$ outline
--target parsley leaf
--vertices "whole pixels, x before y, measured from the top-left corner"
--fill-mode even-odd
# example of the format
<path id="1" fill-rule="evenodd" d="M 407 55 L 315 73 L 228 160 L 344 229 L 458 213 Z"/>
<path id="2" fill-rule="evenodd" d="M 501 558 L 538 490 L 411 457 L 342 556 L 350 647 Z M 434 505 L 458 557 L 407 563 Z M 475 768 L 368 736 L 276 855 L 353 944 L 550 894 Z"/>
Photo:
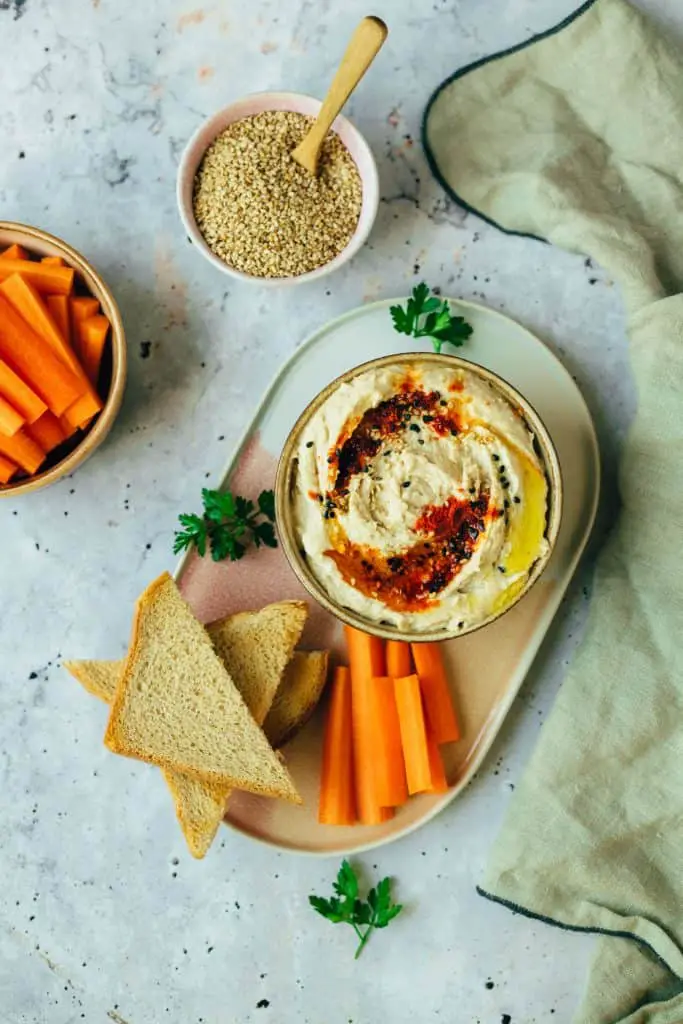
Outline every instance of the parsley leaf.
<path id="1" fill-rule="evenodd" d="M 370 889 L 365 900 L 360 900 L 358 879 L 354 870 L 347 860 L 343 860 L 333 888 L 336 895 L 328 899 L 313 895 L 309 896 L 309 903 L 318 913 L 332 923 L 346 923 L 353 928 L 359 940 L 355 955 L 357 960 L 373 930 L 385 928 L 403 909 L 402 905 L 393 903 L 391 895 L 391 879 L 387 877 L 381 880 L 376 887 Z"/>
<path id="2" fill-rule="evenodd" d="M 253 500 L 229 492 L 206 489 L 202 489 L 203 515 L 189 514 L 178 515 L 181 530 L 176 531 L 173 546 L 175 555 L 194 546 L 200 556 L 204 557 L 209 546 L 213 561 L 228 559 L 232 561 L 242 559 L 250 543 L 259 546 L 277 547 L 277 541 L 273 524 L 275 520 L 274 494 L 272 490 L 263 491 L 258 497 L 256 505 Z"/>
<path id="3" fill-rule="evenodd" d="M 440 353 L 444 344 L 449 344 L 454 347 L 459 347 L 472 335 L 472 326 L 462 317 L 451 315 L 449 302 L 430 294 L 430 288 L 423 282 L 413 288 L 412 296 L 408 300 L 404 309 L 401 305 L 390 306 L 390 313 L 395 331 L 416 338 L 430 337 L 435 352 Z"/>

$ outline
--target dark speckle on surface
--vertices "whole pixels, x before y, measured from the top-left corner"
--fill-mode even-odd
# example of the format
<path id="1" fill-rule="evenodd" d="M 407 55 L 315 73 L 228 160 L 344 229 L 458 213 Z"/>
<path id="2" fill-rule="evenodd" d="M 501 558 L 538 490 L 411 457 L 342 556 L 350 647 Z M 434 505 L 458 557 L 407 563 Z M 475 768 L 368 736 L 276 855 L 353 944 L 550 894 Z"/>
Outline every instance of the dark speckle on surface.
<path id="1" fill-rule="evenodd" d="M 104 159 L 103 177 L 108 184 L 113 188 L 126 182 L 130 177 L 130 168 L 134 161 L 131 157 L 125 158 L 119 157 L 116 151 L 112 148 Z"/>
<path id="2" fill-rule="evenodd" d="M 25 12 L 27 4 L 27 0 L 0 0 L 0 11 L 10 10 L 13 11 L 14 19 L 18 20 Z"/>
<path id="3" fill-rule="evenodd" d="M 145 340 L 140 343 L 140 356 L 142 359 L 146 359 L 150 356 L 151 350 L 151 341 Z"/>
<path id="4" fill-rule="evenodd" d="M 270 1004 L 269 1000 L 265 999 L 260 999 L 256 1005 L 257 1008 L 266 1008 L 270 1006 Z"/>
<path id="5" fill-rule="evenodd" d="M 25 159 L 26 154 L 25 153 L 24 151 L 20 151 L 18 155 L 18 158 L 21 159 Z M 4 8 L 0 7 L 0 10 Z"/>
<path id="6" fill-rule="evenodd" d="M 512 1019 L 510 1015 L 506 1013 L 504 1013 L 501 1018 L 501 1024 L 512 1024 Z"/>
<path id="7" fill-rule="evenodd" d="M 491 991 L 494 987 L 494 983 L 493 981 L 489 979 L 485 984 L 485 988 Z"/>
<path id="8" fill-rule="evenodd" d="M 38 673 L 34 671 L 32 671 L 29 675 L 29 680 L 34 680 L 38 678 Z"/>

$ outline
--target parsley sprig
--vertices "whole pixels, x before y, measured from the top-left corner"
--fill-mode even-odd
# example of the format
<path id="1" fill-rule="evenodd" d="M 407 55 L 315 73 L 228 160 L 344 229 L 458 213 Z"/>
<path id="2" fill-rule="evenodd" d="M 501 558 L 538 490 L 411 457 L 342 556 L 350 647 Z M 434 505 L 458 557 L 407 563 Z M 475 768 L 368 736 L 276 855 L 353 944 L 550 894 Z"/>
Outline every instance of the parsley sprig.
<path id="1" fill-rule="evenodd" d="M 471 336 L 473 328 L 463 317 L 451 315 L 449 303 L 430 293 L 430 288 L 423 282 L 415 287 L 405 307 L 398 304 L 389 308 L 395 331 L 417 338 L 430 338 L 435 352 L 440 353 L 443 344 L 448 344 L 458 348 Z"/>
<path id="2" fill-rule="evenodd" d="M 381 880 L 376 887 L 370 889 L 364 902 L 359 897 L 359 885 L 356 873 L 348 861 L 344 860 L 338 873 L 337 879 L 333 886 L 335 895 L 328 899 L 313 895 L 309 896 L 310 905 L 320 914 L 332 923 L 346 923 L 353 928 L 360 942 L 355 953 L 355 960 L 359 957 L 373 930 L 385 928 L 403 909 L 403 905 L 393 903 L 391 895 L 391 879 L 387 877 Z"/>
<path id="3" fill-rule="evenodd" d="M 274 492 L 266 489 L 258 496 L 257 503 L 228 491 L 223 492 L 204 488 L 202 492 L 204 515 L 188 514 L 179 515 L 179 523 L 183 529 L 176 531 L 173 549 L 175 554 L 194 546 L 203 558 L 209 545 L 212 559 L 217 562 L 228 558 L 232 561 L 241 559 L 250 543 L 259 546 L 278 547 L 273 525 L 275 518 Z"/>

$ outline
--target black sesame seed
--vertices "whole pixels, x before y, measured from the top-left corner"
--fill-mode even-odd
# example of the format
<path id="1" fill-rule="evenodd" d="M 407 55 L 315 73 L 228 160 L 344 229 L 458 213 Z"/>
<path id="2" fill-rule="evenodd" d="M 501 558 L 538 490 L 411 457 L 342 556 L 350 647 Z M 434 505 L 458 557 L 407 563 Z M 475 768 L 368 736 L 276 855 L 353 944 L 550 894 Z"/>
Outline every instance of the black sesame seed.
<path id="1" fill-rule="evenodd" d="M 429 423 L 433 422 L 434 418 L 433 416 L 432 416 L 427 415 L 423 416 L 423 422 L 428 424 Z"/>
<path id="2" fill-rule="evenodd" d="M 327 459 L 327 463 L 330 464 L 334 463 L 335 459 L 332 457 L 328 457 Z"/>
<path id="3" fill-rule="evenodd" d="M 464 626 L 464 621 L 460 621 L 459 623 L 458 621 L 457 627 L 458 629 L 462 629 Z"/>
<path id="4" fill-rule="evenodd" d="M 521 501 L 522 500 L 518 497 L 520 496 L 516 496 L 515 495 L 513 499 L 514 503 L 519 504 Z"/>
<path id="5" fill-rule="evenodd" d="M 510 507 L 510 503 L 508 499 L 505 499 L 504 504 L 504 506 L 506 509 Z"/>
<path id="6" fill-rule="evenodd" d="M 310 441 L 306 443 L 306 447 L 310 449 L 311 447 L 312 449 L 314 442 L 312 441 Z"/>
<path id="7" fill-rule="evenodd" d="M 496 454 L 492 454 L 492 459 L 497 462 L 500 458 L 500 456 Z"/>
<path id="8" fill-rule="evenodd" d="M 418 443 L 420 446 L 424 446 L 425 442 L 423 439 L 418 439 Z"/>
<path id="9" fill-rule="evenodd" d="M 414 432 L 420 432 L 420 426 L 416 423 L 411 423 L 409 427 L 410 430 Z"/>
<path id="10" fill-rule="evenodd" d="M 458 432 L 456 429 L 451 429 L 450 432 L 451 436 L 457 436 Z"/>
<path id="11" fill-rule="evenodd" d="M 385 457 L 389 457 L 392 453 L 392 451 L 390 450 L 386 450 L 384 453 Z"/>
<path id="12" fill-rule="evenodd" d="M 508 489 L 510 486 L 510 482 L 506 479 L 502 478 L 504 479 L 501 479 L 501 485 L 504 489 Z"/>
<path id="13" fill-rule="evenodd" d="M 410 487 L 411 483 L 411 481 L 404 481 L 402 484 L 403 489 L 404 488 L 406 488 Z"/>
<path id="14" fill-rule="evenodd" d="M 441 400 L 439 404 L 443 407 L 447 407 L 447 401 L 443 400 Z"/>
<path id="15" fill-rule="evenodd" d="M 473 495 L 476 494 L 476 487 L 470 487 L 469 490 L 469 494 Z"/>
<path id="16" fill-rule="evenodd" d="M 505 469 L 504 465 L 501 464 L 498 468 L 498 472 L 501 474 L 503 474 L 505 473 Z"/>
<path id="17" fill-rule="evenodd" d="M 498 566 L 499 573 L 500 572 L 504 574 L 506 572 L 506 568 L 502 566 Z"/>

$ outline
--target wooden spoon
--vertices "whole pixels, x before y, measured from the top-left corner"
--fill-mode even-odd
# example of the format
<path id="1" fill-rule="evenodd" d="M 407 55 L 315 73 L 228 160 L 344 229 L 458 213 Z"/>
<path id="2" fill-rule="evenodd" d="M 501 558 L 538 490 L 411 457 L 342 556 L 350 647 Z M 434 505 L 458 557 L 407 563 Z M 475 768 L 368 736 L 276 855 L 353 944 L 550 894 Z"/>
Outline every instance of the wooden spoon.
<path id="1" fill-rule="evenodd" d="M 292 157 L 313 176 L 317 176 L 320 151 L 329 129 L 350 95 L 372 62 L 387 37 L 388 31 L 386 24 L 378 17 L 368 16 L 361 21 L 355 31 L 344 55 L 314 124 L 301 142 L 292 153 Z"/>

